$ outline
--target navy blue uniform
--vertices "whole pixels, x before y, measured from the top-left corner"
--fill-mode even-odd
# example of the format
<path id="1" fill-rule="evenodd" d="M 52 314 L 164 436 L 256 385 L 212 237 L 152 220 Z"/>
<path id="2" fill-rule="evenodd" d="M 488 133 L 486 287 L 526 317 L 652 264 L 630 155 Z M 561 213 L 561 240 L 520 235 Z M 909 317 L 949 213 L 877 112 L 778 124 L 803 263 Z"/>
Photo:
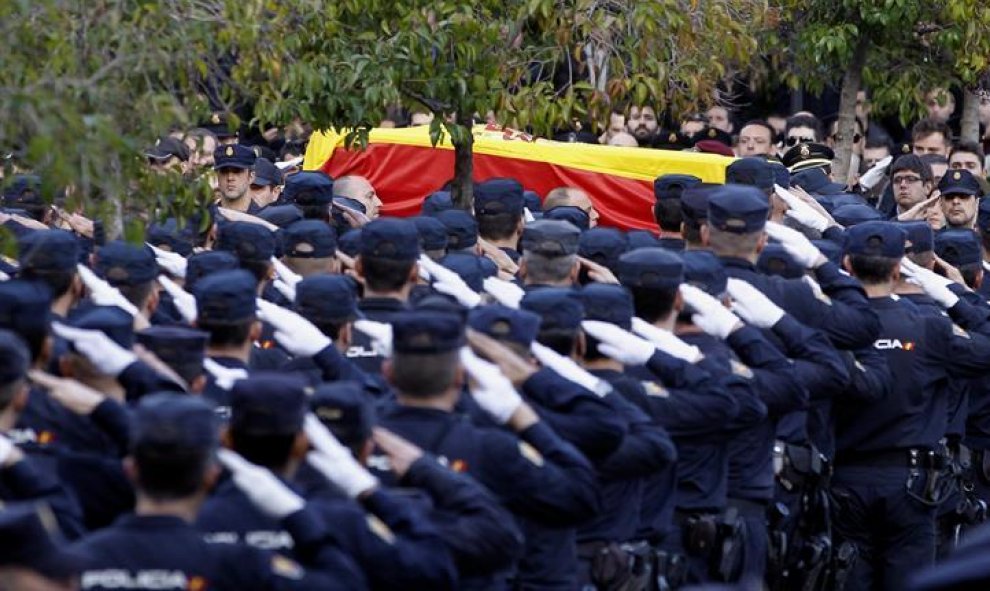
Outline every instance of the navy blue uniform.
<path id="1" fill-rule="evenodd" d="M 77 542 L 73 547 L 89 557 L 81 575 L 81 589 L 139 590 L 147 589 L 184 591 L 190 589 L 329 589 L 351 590 L 366 588 L 363 576 L 345 556 L 334 550 L 321 523 L 304 510 L 289 516 L 285 523 L 295 534 L 297 553 L 306 557 L 307 571 L 294 561 L 281 555 L 240 544 L 208 544 L 194 527 L 176 516 L 125 516 L 114 524 Z"/>
<path id="2" fill-rule="evenodd" d="M 334 528 L 334 535 L 343 550 L 348 553 L 363 570 L 372 589 L 453 589 L 456 575 L 453 563 L 437 532 L 414 506 L 394 497 L 389 491 L 378 489 L 363 500 L 364 509 L 349 499 L 324 497 L 317 500 L 310 497 L 308 507 Z M 228 479 L 220 485 L 215 493 L 202 507 L 196 525 L 205 533 L 208 541 L 220 543 L 244 543 L 261 548 L 293 554 L 292 538 L 278 523 L 255 508 L 250 500 Z"/>
<path id="3" fill-rule="evenodd" d="M 543 423 L 531 426 L 517 438 L 497 430 L 477 427 L 460 416 L 439 410 L 392 405 L 382 411 L 379 424 L 411 441 L 422 449 L 445 459 L 449 465 L 472 476 L 494 493 L 497 498 L 520 519 L 526 539 L 526 550 L 518 572 L 520 586 L 548 589 L 573 589 L 575 585 L 576 550 L 574 532 L 575 525 L 594 516 L 600 507 L 593 470 L 588 461 Z"/>
<path id="4" fill-rule="evenodd" d="M 934 555 L 934 523 L 935 507 L 930 489 L 932 473 L 937 471 L 929 455 L 945 433 L 947 422 L 947 396 L 943 393 L 950 378 L 974 377 L 990 367 L 990 341 L 978 334 L 967 334 L 946 319 L 924 314 L 914 304 L 891 298 L 876 298 L 870 301 L 884 327 L 874 346 L 886 359 L 894 381 L 887 397 L 863 402 L 850 401 L 836 408 L 837 451 L 833 493 L 838 513 L 835 524 L 838 535 L 859 545 L 861 557 L 853 572 L 852 588 L 867 588 L 875 583 L 891 589 L 902 588 L 905 575 L 913 569 L 932 562 Z"/>

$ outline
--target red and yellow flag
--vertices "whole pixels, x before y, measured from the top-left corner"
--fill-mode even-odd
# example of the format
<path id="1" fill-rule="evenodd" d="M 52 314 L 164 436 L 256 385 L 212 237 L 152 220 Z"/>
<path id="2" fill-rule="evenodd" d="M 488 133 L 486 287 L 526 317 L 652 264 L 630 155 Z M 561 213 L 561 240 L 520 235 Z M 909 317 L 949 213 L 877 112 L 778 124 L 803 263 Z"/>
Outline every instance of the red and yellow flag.
<path id="1" fill-rule="evenodd" d="M 474 180 L 479 181 L 494 177 L 512 177 L 542 196 L 554 188 L 565 186 L 579 187 L 588 193 L 600 214 L 602 224 L 627 229 L 657 229 L 652 214 L 654 178 L 667 173 L 693 174 L 706 182 L 724 182 L 725 168 L 734 159 L 711 154 L 557 142 L 534 138 L 522 133 L 491 125 L 474 127 Z M 336 178 L 347 175 L 360 175 L 369 179 L 384 204 L 383 213 L 400 216 L 417 215 L 423 199 L 453 178 L 454 152 L 448 141 L 431 146 L 428 127 L 397 129 L 378 128 L 371 130 L 366 151 L 344 149 L 344 133 L 334 132 L 312 134 L 303 167 L 308 170 L 319 169 Z"/>

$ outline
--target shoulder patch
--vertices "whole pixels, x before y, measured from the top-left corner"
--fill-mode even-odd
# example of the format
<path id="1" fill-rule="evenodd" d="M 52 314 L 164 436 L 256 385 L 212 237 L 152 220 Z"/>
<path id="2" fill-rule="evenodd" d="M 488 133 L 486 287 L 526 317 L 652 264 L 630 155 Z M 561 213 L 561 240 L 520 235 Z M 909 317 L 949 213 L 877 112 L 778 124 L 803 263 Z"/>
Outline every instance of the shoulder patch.
<path id="1" fill-rule="evenodd" d="M 966 330 L 954 323 L 952 325 L 952 331 L 955 336 L 968 339 L 971 337 Z"/>
<path id="2" fill-rule="evenodd" d="M 746 379 L 752 379 L 754 375 L 751 369 L 745 364 L 737 360 L 733 359 L 730 361 L 732 372 L 735 375 L 742 377 Z"/>
<path id="3" fill-rule="evenodd" d="M 526 442 L 519 440 L 519 450 L 521 455 L 527 460 L 538 467 L 542 467 L 544 464 L 544 460 L 541 454 L 533 446 Z"/>
<path id="4" fill-rule="evenodd" d="M 303 578 L 304 572 L 302 568 L 297 562 L 279 554 L 272 555 L 270 564 L 272 572 L 277 575 L 288 579 L 299 580 Z"/>
<path id="5" fill-rule="evenodd" d="M 652 381 L 642 381 L 641 383 L 647 395 L 652 396 L 667 398 L 670 396 L 669 390 Z"/>
<path id="6" fill-rule="evenodd" d="M 366 517 L 367 524 L 370 531 L 387 543 L 391 545 L 395 544 L 396 537 L 389 527 L 380 519 L 376 516 L 369 513 Z"/>

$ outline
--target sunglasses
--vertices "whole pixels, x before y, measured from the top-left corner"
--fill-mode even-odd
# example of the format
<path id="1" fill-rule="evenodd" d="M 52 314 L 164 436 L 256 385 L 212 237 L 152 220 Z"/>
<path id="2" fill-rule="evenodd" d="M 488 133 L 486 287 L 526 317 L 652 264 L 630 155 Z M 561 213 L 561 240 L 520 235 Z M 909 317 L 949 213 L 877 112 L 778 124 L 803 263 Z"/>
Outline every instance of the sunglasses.
<path id="1" fill-rule="evenodd" d="M 786 138 L 786 145 L 792 147 L 800 143 L 814 143 L 815 139 L 811 137 L 800 137 L 795 136 Z"/>

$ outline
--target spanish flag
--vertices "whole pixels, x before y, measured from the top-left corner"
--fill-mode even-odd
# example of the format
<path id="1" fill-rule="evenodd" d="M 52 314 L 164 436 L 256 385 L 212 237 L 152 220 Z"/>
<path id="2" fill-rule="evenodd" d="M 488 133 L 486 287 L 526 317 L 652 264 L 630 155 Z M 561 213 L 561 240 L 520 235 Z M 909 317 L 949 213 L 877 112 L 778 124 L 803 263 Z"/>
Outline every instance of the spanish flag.
<path id="1" fill-rule="evenodd" d="M 473 177 L 476 183 L 494 177 L 511 177 L 542 196 L 558 186 L 579 187 L 588 193 L 601 216 L 600 224 L 625 229 L 657 230 L 652 214 L 654 178 L 669 173 L 692 174 L 707 182 L 724 183 L 726 166 L 734 159 L 712 154 L 557 142 L 534 138 L 526 134 L 492 125 L 474 127 Z M 375 188 L 384 205 L 383 212 L 388 215 L 405 216 L 418 214 L 423 199 L 454 177 L 454 150 L 447 140 L 433 147 L 430 142 L 428 126 L 398 129 L 378 128 L 371 130 L 366 151 L 344 148 L 344 132 L 313 133 L 305 156 L 304 169 L 319 169 L 335 177 L 358 175 L 366 177 Z"/>

